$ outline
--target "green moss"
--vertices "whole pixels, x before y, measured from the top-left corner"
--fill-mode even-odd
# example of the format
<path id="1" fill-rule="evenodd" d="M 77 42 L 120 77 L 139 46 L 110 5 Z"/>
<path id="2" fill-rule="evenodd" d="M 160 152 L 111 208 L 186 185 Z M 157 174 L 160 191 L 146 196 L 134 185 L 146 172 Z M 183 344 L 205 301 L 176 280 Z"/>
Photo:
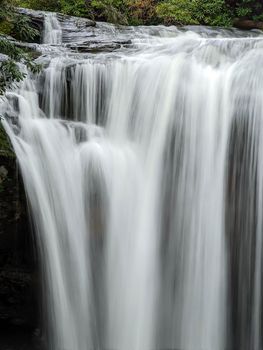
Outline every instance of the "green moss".
<path id="1" fill-rule="evenodd" d="M 3 34 L 8 35 L 12 35 L 13 27 L 13 26 L 10 22 L 5 20 L 6 21 L 0 21 L 0 33 Z"/>

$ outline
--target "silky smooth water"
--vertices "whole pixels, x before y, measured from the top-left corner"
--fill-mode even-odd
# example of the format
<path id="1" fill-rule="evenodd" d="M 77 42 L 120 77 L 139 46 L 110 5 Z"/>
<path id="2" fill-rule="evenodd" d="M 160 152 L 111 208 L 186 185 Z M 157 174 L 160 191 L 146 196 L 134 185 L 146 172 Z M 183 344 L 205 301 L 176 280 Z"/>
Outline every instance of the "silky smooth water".
<path id="1" fill-rule="evenodd" d="M 117 28 L 101 23 L 92 31 L 104 42 L 111 38 L 130 41 L 109 53 L 83 54 L 73 52 L 64 46 L 38 59 L 46 65 L 42 74 L 27 78 L 18 90 L 8 92 L 0 108 L 6 118 L 3 123 L 10 137 L 19 161 L 32 214 L 44 276 L 43 291 L 49 350 L 121 349 L 126 350 L 177 349 L 193 350 L 262 349 L 262 219 L 263 171 L 262 164 L 263 124 L 263 36 L 259 33 L 250 34 L 203 28 L 125 27 Z M 46 16 L 44 44 L 61 44 L 62 30 L 54 13 Z M 80 34 L 89 37 L 91 28 Z"/>
<path id="2" fill-rule="evenodd" d="M 43 43 L 45 44 L 58 45 L 62 43 L 62 30 L 59 22 L 55 13 L 47 13 L 45 17 L 44 25 L 43 38 Z"/>

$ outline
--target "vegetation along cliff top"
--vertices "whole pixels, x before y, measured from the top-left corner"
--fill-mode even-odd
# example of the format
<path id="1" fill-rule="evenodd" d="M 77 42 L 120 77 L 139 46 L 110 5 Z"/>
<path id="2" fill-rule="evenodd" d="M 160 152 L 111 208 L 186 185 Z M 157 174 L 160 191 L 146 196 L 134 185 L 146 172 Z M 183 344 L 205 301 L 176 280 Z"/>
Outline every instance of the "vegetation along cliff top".
<path id="1" fill-rule="evenodd" d="M 231 26 L 236 18 L 257 21 L 263 21 L 263 2 L 260 0 L 13 0 L 15 5 L 35 9 L 52 11 L 56 11 L 71 15 L 88 17 L 97 20 L 101 20 L 115 23 L 135 25 L 164 24 L 168 25 L 173 24 L 177 25 L 198 24 L 216 26 Z"/>

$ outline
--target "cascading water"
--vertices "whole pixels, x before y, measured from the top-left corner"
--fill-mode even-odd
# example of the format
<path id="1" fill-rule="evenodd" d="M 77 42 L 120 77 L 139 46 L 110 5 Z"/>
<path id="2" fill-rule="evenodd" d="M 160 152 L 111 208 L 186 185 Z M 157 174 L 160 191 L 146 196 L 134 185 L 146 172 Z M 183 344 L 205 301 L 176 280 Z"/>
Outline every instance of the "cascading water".
<path id="1" fill-rule="evenodd" d="M 43 41 L 44 44 L 58 45 L 62 43 L 62 30 L 56 15 L 55 13 L 50 13 L 46 15 L 44 24 Z"/>
<path id="2" fill-rule="evenodd" d="M 113 53 L 83 54 L 75 53 L 65 47 L 39 59 L 47 66 L 42 74 L 28 78 L 16 92 L 9 91 L 0 109 L 7 116 L 4 125 L 11 139 L 20 164 L 31 209 L 43 268 L 49 350 L 122 349 L 128 350 L 175 349 L 199 350 L 246 349 L 262 349 L 262 305 L 261 301 L 262 251 L 262 217 L 263 171 L 262 166 L 263 68 L 263 36 L 240 37 L 240 32 L 213 31 L 203 28 L 201 33 L 195 33 L 195 28 L 182 30 L 160 27 L 119 28 L 99 23 L 93 34 L 101 33 L 101 42 L 111 40 L 118 45 Z M 46 17 L 44 43 L 59 44 L 60 39 L 50 34 L 50 26 L 60 33 L 51 15 Z M 8 116 L 18 113 L 18 121 L 10 122 Z"/>

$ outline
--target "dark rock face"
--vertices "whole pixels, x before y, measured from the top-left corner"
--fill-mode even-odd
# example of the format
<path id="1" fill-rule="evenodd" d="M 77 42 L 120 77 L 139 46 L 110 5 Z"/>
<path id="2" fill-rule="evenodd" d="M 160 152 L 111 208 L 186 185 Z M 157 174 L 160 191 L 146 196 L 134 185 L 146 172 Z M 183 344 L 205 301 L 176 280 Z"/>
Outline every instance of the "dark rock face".
<path id="1" fill-rule="evenodd" d="M 39 326 L 39 299 L 40 281 L 37 261 L 34 246 L 33 236 L 31 232 L 31 226 L 29 222 L 26 199 L 16 160 L 10 153 L 0 152 L 0 349 L 18 350 L 23 349 L 31 350 L 39 349 L 38 338 L 40 337 L 37 330 Z"/>
<path id="2" fill-rule="evenodd" d="M 121 49 L 123 47 L 128 47 L 132 44 L 131 40 L 123 40 L 107 42 L 100 43 L 99 41 L 95 41 L 84 42 L 80 44 L 68 45 L 66 46 L 68 47 L 72 50 L 81 53 L 90 53 L 109 52 L 113 52 L 113 51 Z"/>
<path id="3" fill-rule="evenodd" d="M 244 19 L 236 19 L 234 22 L 234 26 L 237 28 L 241 29 L 246 30 L 256 29 L 263 30 L 263 22 L 259 21 L 256 21 Z"/>

